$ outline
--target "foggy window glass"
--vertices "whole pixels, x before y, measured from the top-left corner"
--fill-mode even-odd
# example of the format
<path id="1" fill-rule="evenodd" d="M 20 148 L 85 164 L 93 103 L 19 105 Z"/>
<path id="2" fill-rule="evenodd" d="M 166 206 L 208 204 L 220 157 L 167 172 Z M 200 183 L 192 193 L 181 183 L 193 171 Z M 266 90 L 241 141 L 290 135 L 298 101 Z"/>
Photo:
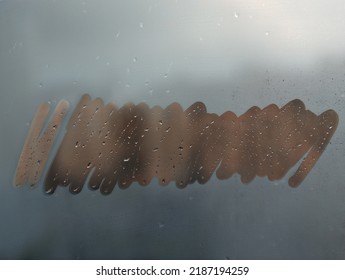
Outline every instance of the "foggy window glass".
<path id="1" fill-rule="evenodd" d="M 0 220 L 3 228 L 0 232 L 0 259 L 343 259 L 344 213 L 343 165 L 344 159 L 342 121 L 345 96 L 345 42 L 341 35 L 344 24 L 345 3 L 334 0 L 326 5 L 320 1 L 198 1 L 194 0 L 97 1 L 16 1 L 2 0 L 0 4 L 0 32 L 1 156 Z"/>

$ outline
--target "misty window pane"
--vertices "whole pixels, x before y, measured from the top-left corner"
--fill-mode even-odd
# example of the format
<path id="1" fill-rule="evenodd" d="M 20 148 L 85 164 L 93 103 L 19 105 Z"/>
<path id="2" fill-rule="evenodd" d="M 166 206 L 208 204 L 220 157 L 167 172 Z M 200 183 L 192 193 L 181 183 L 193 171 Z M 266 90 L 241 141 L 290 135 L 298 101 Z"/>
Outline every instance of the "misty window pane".
<path id="1" fill-rule="evenodd" d="M 344 259 L 343 241 L 345 205 L 343 199 L 344 128 L 342 124 L 345 95 L 345 40 L 339 34 L 343 34 L 345 3 L 334 0 L 326 5 L 321 1 L 229 1 L 223 0 L 187 1 L 107 1 L 1 0 L 0 5 L 0 101 L 1 158 L 0 219 L 2 227 L 0 234 L 0 259 Z M 49 196 L 44 194 L 45 179 L 63 141 L 66 128 L 74 110 L 84 94 L 89 94 L 96 105 L 114 103 L 117 109 L 128 108 L 131 120 L 138 118 L 143 134 L 123 133 L 127 138 L 174 133 L 177 140 L 181 130 L 176 129 L 184 110 L 202 104 L 208 109 L 198 135 L 182 133 L 184 137 L 179 143 L 153 138 L 149 145 L 154 177 L 141 177 L 141 184 L 129 177 L 124 178 L 122 188 L 109 179 L 103 195 L 96 189 L 101 181 L 95 172 L 90 189 L 76 185 L 73 196 L 66 187 L 59 187 Z M 225 167 L 216 174 L 227 143 L 219 134 L 226 135 L 217 117 L 229 111 L 224 119 L 235 119 L 254 106 L 253 113 L 268 107 L 266 116 L 260 115 L 263 122 L 248 128 L 247 138 L 240 138 L 242 147 L 251 156 L 243 159 L 243 173 L 236 172 L 231 176 Z M 276 152 L 298 134 L 298 142 L 292 144 L 298 149 L 315 141 L 313 116 L 320 116 L 317 132 L 331 142 L 325 146 L 322 136 L 312 154 L 313 158 L 327 146 L 314 166 L 304 165 L 292 184 L 304 178 L 298 188 L 291 188 L 289 179 L 303 161 L 304 153 L 296 159 L 297 163 L 284 174 L 268 164 L 264 174 L 255 172 L 263 153 L 267 149 L 267 160 L 280 164 L 287 161 L 281 154 L 270 153 L 269 147 Z M 80 156 L 89 147 L 84 137 L 73 139 L 71 157 L 66 159 L 64 175 L 55 177 L 67 186 L 74 179 L 85 176 L 89 170 L 114 171 L 104 165 L 106 157 L 113 157 L 118 151 L 107 146 L 112 129 L 102 131 L 106 139 L 93 150 L 96 161 L 84 160 L 77 176 L 68 168 L 73 156 Z M 29 183 L 23 187 L 13 187 L 15 173 L 22 149 L 37 111 L 41 112 L 42 128 L 49 131 L 35 147 L 45 144 L 28 162 L 37 164 L 29 180 L 18 175 L 18 184 Z M 301 100 L 306 108 L 290 115 L 297 124 L 290 129 L 287 122 L 273 130 L 286 133 L 285 137 L 272 135 L 272 144 L 256 155 L 260 135 L 270 138 L 265 132 L 265 121 L 272 123 L 272 116 L 287 104 L 294 104 L 293 109 L 301 106 Z M 132 139 L 130 153 L 118 158 L 120 168 L 131 165 L 130 174 L 138 166 L 131 163 L 139 153 L 136 142 Z M 194 160 L 201 146 L 190 137 L 213 146 L 206 158 L 195 160 L 194 169 L 189 169 L 179 163 Z M 49 124 L 44 117 L 48 107 L 66 115 L 59 115 Z M 155 106 L 165 109 L 171 105 L 170 119 Z M 143 112 L 153 113 L 158 119 L 151 123 Z M 98 137 L 99 132 L 88 128 L 88 137 Z M 191 172 L 189 177 L 176 176 L 186 170 Z M 336 117 L 330 109 L 337 113 L 340 121 L 336 131 Z M 85 126 L 93 124 L 91 119 L 83 119 Z M 165 152 L 175 145 L 171 156 Z M 102 114 L 102 106 L 97 106 L 97 113 Z M 55 142 L 50 146 L 48 142 L 55 137 Z M 327 136 L 335 130 L 333 138 Z"/>

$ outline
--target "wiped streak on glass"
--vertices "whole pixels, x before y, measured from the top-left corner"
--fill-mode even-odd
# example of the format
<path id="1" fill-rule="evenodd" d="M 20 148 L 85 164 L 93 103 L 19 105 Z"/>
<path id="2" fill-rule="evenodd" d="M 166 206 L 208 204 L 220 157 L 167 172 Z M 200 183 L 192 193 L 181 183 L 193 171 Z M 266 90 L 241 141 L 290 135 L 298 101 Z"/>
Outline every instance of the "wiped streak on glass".
<path id="1" fill-rule="evenodd" d="M 49 103 L 44 103 L 40 105 L 32 122 L 26 139 L 19 159 L 14 180 L 14 186 L 20 186 L 29 183 L 32 187 L 36 184 L 41 176 L 50 151 L 52 147 L 61 123 L 65 116 L 69 106 L 68 102 L 62 99 L 58 104 L 48 125 L 45 131 L 42 132 L 43 127 L 50 109 Z"/>
<path id="2" fill-rule="evenodd" d="M 125 188 L 135 181 L 143 185 L 149 184 L 153 177 L 158 177 L 160 184 L 165 185 L 172 181 L 182 188 L 197 181 L 202 184 L 208 182 L 215 170 L 218 179 L 227 179 L 235 173 L 240 174 L 242 183 L 249 183 L 257 176 L 267 176 L 269 180 L 280 180 L 306 154 L 300 166 L 289 180 L 289 186 L 296 187 L 301 183 L 313 167 L 325 149 L 336 129 L 338 122 L 338 114 L 332 110 L 327 110 L 318 116 L 306 109 L 302 101 L 295 99 L 279 109 L 274 103 L 262 109 L 253 106 L 245 113 L 237 117 L 234 113 L 228 111 L 220 116 L 208 113 L 204 104 L 198 101 L 184 111 L 178 103 L 174 103 L 163 109 L 158 106 L 150 108 L 144 103 L 136 105 L 129 103 L 119 109 L 114 103 L 104 105 L 100 97 L 92 100 L 89 95 L 83 95 L 68 123 L 66 133 L 46 177 L 44 185 L 46 193 L 53 193 L 58 186 L 68 186 L 73 194 L 81 191 L 89 175 L 89 188 L 100 189 L 103 194 L 111 193 L 117 183 L 120 188 Z M 42 122 L 48 113 L 41 112 L 46 105 L 41 105 L 36 116 L 40 121 L 33 122 L 20 159 L 27 158 L 28 146 L 37 154 L 44 141 L 36 141 L 34 136 L 41 128 Z M 38 174 L 33 181 L 32 177 L 19 176 L 21 180 L 16 180 L 16 185 L 22 185 L 26 183 L 35 184 L 41 173 L 36 171 L 42 166 L 35 165 L 35 159 L 27 162 L 27 169 Z M 16 174 L 22 174 L 20 167 Z"/>

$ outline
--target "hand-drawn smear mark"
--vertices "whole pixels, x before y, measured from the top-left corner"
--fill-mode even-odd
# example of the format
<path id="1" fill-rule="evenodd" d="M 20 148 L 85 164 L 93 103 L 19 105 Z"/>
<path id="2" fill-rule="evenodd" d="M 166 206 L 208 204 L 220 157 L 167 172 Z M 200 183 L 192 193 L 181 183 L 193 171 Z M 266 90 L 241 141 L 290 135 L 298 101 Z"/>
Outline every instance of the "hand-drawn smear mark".
<path id="1" fill-rule="evenodd" d="M 178 103 L 174 103 L 164 109 L 157 106 L 150 109 L 144 102 L 137 105 L 129 103 L 119 109 L 113 102 L 105 105 L 99 97 L 91 101 L 90 95 L 83 95 L 68 123 L 64 137 L 45 179 L 44 185 L 46 193 L 53 193 L 58 186 L 68 186 L 72 193 L 80 192 L 88 177 L 90 189 L 99 189 L 104 194 L 111 193 L 116 184 L 121 188 L 125 188 L 135 181 L 143 185 L 149 184 L 153 177 L 158 177 L 160 184 L 165 185 L 174 180 L 177 186 L 181 188 L 196 181 L 202 184 L 208 181 L 217 168 L 216 174 L 219 179 L 227 179 L 235 173 L 240 174 L 242 183 L 250 183 L 256 175 L 267 176 L 269 180 L 279 180 L 306 154 L 305 158 L 289 181 L 290 186 L 297 187 L 304 179 L 313 167 L 328 144 L 338 124 L 338 114 L 331 109 L 318 116 L 306 109 L 302 101 L 295 99 L 279 109 L 276 105 L 272 104 L 263 109 L 253 107 L 239 117 L 229 111 L 219 116 L 215 114 L 207 113 L 205 105 L 198 101 L 184 111 Z M 68 107 L 67 101 L 61 101 L 57 107 L 48 128 L 39 136 L 43 124 L 49 109 L 48 103 L 41 105 L 33 121 L 18 164 L 15 179 L 15 185 L 36 184 L 40 176 L 56 133 Z"/>

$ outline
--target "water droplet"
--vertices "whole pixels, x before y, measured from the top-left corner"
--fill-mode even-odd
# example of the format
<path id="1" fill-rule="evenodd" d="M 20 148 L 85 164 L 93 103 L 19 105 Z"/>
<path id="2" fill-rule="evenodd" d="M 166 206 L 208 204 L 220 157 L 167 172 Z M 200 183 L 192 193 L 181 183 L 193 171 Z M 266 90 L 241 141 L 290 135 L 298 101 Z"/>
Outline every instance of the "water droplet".
<path id="1" fill-rule="evenodd" d="M 265 33 L 266 36 L 269 36 L 270 34 L 267 30 Z"/>
<path id="2" fill-rule="evenodd" d="M 77 142 L 76 140 L 75 147 L 77 148 L 79 144 L 78 140 Z"/>
<path id="3" fill-rule="evenodd" d="M 125 157 L 127 158 L 123 158 L 125 159 L 122 161 L 127 162 L 131 159 L 129 157 Z"/>
<path id="4" fill-rule="evenodd" d="M 164 75 L 164 78 L 167 78 L 168 76 L 168 74 L 166 72 Z"/>
<path id="5" fill-rule="evenodd" d="M 162 222 L 159 223 L 159 228 L 162 228 L 166 225 Z"/>
<path id="6" fill-rule="evenodd" d="M 234 16 L 235 18 L 239 18 L 239 14 L 236 12 L 235 11 Z"/>
<path id="7" fill-rule="evenodd" d="M 90 161 L 87 165 L 88 170 L 91 166 L 91 162 Z"/>
<path id="8" fill-rule="evenodd" d="M 42 88 L 43 86 L 43 84 L 41 83 L 39 83 L 39 87 Z"/>
<path id="9" fill-rule="evenodd" d="M 144 28 L 144 25 L 141 21 L 139 25 L 141 27 L 139 28 Z"/>
<path id="10" fill-rule="evenodd" d="M 138 62 L 137 61 L 137 57 L 134 57 L 133 60 L 134 63 Z"/>

